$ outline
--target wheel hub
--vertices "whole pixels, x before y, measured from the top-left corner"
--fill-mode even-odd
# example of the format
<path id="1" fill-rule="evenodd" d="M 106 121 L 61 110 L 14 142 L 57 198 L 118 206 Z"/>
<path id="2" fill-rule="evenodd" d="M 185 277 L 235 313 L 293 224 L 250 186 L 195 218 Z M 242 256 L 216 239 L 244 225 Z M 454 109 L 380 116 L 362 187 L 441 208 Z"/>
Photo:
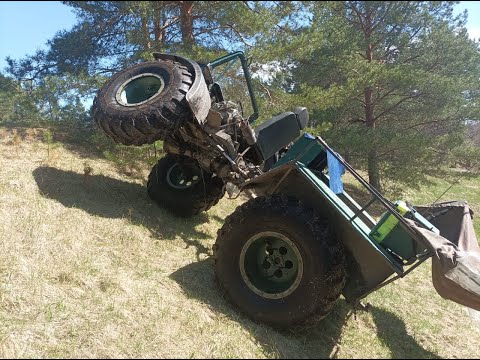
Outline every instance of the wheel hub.
<path id="1" fill-rule="evenodd" d="M 195 166 L 188 166 L 185 164 L 180 165 L 179 163 L 176 163 L 172 166 L 171 166 L 167 172 L 166 179 L 168 184 L 173 188 L 183 190 L 191 187 L 198 183 L 201 179 L 202 174 L 200 168 Z"/>
<path id="2" fill-rule="evenodd" d="M 295 244 L 287 237 L 282 234 L 275 232 L 263 232 L 257 234 L 249 239 L 243 247 L 240 256 L 240 271 L 243 279 L 249 288 L 255 293 L 265 298 L 272 299 L 276 299 L 285 297 L 292 293 L 298 286 L 303 275 L 303 261 L 299 251 Z"/>
<path id="3" fill-rule="evenodd" d="M 143 73 L 127 80 L 121 85 L 116 93 L 116 99 L 118 103 L 124 106 L 137 106 L 146 102 L 159 95 L 165 87 L 165 83 L 162 77 L 153 73 Z"/>

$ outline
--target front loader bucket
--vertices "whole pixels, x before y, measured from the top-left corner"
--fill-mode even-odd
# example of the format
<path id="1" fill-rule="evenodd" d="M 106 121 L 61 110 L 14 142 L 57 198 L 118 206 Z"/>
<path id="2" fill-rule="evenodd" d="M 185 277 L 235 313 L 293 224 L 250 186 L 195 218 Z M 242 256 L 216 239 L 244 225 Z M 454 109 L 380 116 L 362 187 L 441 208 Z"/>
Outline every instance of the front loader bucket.
<path id="1" fill-rule="evenodd" d="M 431 232 L 412 224 L 412 228 L 417 232 L 427 241 L 433 254 L 432 261 L 432 282 L 438 294 L 447 299 L 476 310 L 480 311 L 480 249 L 473 226 L 473 212 L 465 202 L 454 201 L 437 204 L 431 207 L 421 206 L 415 207 L 426 217 L 431 217 L 430 222 L 440 230 L 440 235 Z"/>

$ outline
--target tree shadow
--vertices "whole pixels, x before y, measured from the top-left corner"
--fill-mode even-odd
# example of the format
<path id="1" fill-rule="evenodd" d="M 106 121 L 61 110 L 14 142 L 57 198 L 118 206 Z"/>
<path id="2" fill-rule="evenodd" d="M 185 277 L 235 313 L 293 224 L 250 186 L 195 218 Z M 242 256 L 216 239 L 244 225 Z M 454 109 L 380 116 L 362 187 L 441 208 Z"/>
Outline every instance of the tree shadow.
<path id="1" fill-rule="evenodd" d="M 208 234 L 195 230 L 195 226 L 206 222 L 210 219 L 205 213 L 189 218 L 177 218 L 158 206 L 149 198 L 145 187 L 135 183 L 119 180 L 101 175 L 85 175 L 70 171 L 66 171 L 50 167 L 39 167 L 33 171 L 33 175 L 42 196 L 58 201 L 65 207 L 82 209 L 92 215 L 108 218 L 127 218 L 133 224 L 145 226 L 154 237 L 172 241 L 178 236 L 184 241 L 187 247 L 194 246 L 197 251 L 197 258 L 200 258 L 200 254 L 210 254 L 210 250 L 197 240 L 211 238 Z"/>
<path id="2" fill-rule="evenodd" d="M 198 300 L 205 304 L 214 312 L 218 312 L 237 322 L 251 334 L 264 349 L 267 354 L 274 350 L 282 358 L 337 358 L 339 350 L 342 346 L 341 339 L 342 330 L 350 319 L 354 313 L 351 306 L 342 298 L 338 300 L 332 312 L 324 319 L 312 325 L 299 326 L 286 330 L 277 330 L 265 325 L 254 322 L 242 314 L 223 297 L 214 276 L 214 262 L 212 258 L 189 264 L 170 275 L 170 278 L 179 284 L 187 296 Z M 371 314 L 376 325 L 379 338 L 390 350 L 393 358 L 438 358 L 438 355 L 428 351 L 421 347 L 412 336 L 407 333 L 404 322 L 394 314 L 380 308 L 370 307 Z"/>

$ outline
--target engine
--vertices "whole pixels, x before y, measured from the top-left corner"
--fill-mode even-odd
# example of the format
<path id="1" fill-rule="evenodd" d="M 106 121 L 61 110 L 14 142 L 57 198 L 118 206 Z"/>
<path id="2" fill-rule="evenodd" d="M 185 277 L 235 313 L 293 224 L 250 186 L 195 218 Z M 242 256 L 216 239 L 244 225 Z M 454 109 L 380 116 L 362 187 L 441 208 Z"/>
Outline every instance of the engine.
<path id="1" fill-rule="evenodd" d="M 262 173 L 259 163 L 261 161 L 255 146 L 256 136 L 248 121 L 242 117 L 240 107 L 231 101 L 212 102 L 205 123 L 189 122 L 164 141 L 164 152 L 173 153 L 191 157 L 196 160 L 204 170 L 215 174 L 227 183 L 239 184 Z"/>

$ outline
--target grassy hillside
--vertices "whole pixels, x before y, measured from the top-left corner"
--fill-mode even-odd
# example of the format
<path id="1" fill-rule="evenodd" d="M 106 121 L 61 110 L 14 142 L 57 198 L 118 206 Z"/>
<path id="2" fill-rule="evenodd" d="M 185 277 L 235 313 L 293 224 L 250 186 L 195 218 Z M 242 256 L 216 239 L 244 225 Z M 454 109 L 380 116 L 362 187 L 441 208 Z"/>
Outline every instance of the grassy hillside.
<path id="1" fill-rule="evenodd" d="M 339 357 L 344 358 L 478 358 L 480 343 L 480 330 L 468 315 L 466 309 L 437 295 L 430 281 L 430 261 L 424 264 L 410 275 L 367 297 L 372 306 L 369 312 L 353 312 L 342 298 L 332 313 L 315 328 L 279 332 L 261 324 L 257 324 L 240 315 L 222 297 L 214 281 L 212 249 L 218 228 L 239 203 L 225 199 L 207 213 L 188 220 L 175 218 L 156 206 L 149 200 L 142 181 L 119 175 L 111 163 L 93 156 L 83 148 L 60 145 L 48 151 L 40 130 L 0 129 L 0 349 L 2 358 L 48 357 L 71 358 L 139 357 L 144 358 L 173 357 L 270 358 L 274 357 L 315 358 Z M 471 177 L 450 195 L 466 197 L 479 214 L 480 176 Z M 426 202 L 442 193 L 445 184 L 440 184 L 414 196 L 420 202 Z"/>

